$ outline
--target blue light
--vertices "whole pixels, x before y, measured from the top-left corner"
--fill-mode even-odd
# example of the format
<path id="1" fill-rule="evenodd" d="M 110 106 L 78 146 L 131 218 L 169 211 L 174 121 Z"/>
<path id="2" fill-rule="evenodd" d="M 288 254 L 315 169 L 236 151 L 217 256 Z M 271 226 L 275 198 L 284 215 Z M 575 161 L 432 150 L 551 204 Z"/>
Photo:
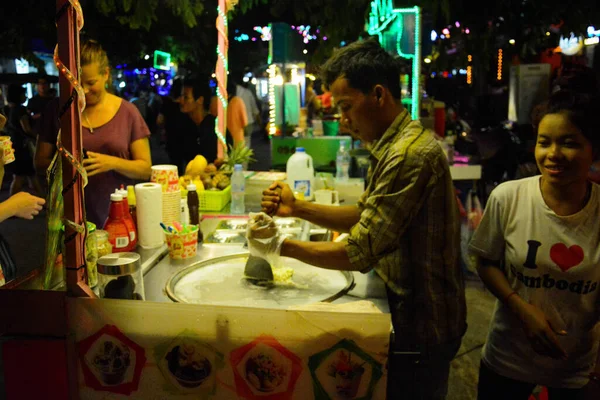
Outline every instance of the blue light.
<path id="1" fill-rule="evenodd" d="M 346 45 L 346 41 L 341 41 L 340 46 L 343 47 Z"/>
<path id="2" fill-rule="evenodd" d="M 438 37 L 437 31 L 433 30 L 431 32 L 431 41 L 435 42 Z"/>

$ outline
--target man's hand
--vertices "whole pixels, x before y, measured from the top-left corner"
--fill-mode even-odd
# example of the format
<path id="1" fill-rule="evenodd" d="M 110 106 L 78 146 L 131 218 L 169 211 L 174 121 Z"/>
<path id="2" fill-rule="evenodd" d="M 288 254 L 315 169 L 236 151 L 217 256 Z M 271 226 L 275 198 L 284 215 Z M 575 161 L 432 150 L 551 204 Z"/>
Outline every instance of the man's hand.
<path id="1" fill-rule="evenodd" d="M 31 220 L 42 210 L 45 200 L 41 198 L 32 195 L 26 192 L 20 192 L 10 197 L 6 202 L 13 216 Z"/>
<path id="2" fill-rule="evenodd" d="M 263 195 L 261 204 L 262 208 L 262 211 L 269 215 L 275 215 L 281 217 L 292 217 L 294 213 L 295 199 L 294 195 L 289 185 L 281 182 L 274 182 L 267 190 L 263 191 Z"/>
<path id="3" fill-rule="evenodd" d="M 521 301 L 520 308 L 518 314 L 522 322 L 525 333 L 533 349 L 539 354 L 547 356 L 556 359 L 567 359 L 567 354 L 558 340 L 557 335 L 565 336 L 567 332 L 554 329 L 544 312 L 536 306 Z"/>
<path id="4" fill-rule="evenodd" d="M 88 159 L 84 159 L 83 162 L 84 167 L 88 174 L 88 176 L 92 176 L 108 172 L 115 169 L 115 157 L 99 153 L 87 151 Z"/>
<path id="5" fill-rule="evenodd" d="M 279 262 L 279 258 L 284 237 L 281 233 L 279 228 L 269 216 L 263 213 L 254 214 L 250 212 L 250 217 L 247 228 L 246 235 L 248 242 L 248 247 L 251 255 L 265 259 L 272 265 L 276 266 Z"/>

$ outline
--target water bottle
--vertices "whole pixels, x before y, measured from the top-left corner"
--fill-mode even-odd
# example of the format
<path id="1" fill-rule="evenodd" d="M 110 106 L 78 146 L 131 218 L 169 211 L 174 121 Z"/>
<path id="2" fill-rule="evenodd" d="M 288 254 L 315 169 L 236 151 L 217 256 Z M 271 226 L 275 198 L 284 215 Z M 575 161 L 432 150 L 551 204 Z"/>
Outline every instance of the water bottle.
<path id="1" fill-rule="evenodd" d="M 232 214 L 245 214 L 245 206 L 244 202 L 245 190 L 245 179 L 243 171 L 243 168 L 241 164 L 235 164 L 233 173 L 231 179 L 231 193 L 232 197 L 231 204 L 231 210 L 230 210 Z"/>
<path id="2" fill-rule="evenodd" d="M 339 181 L 347 181 L 349 178 L 349 171 L 351 159 L 349 152 L 346 148 L 346 141 L 340 141 L 340 146 L 336 158 L 336 179 Z"/>

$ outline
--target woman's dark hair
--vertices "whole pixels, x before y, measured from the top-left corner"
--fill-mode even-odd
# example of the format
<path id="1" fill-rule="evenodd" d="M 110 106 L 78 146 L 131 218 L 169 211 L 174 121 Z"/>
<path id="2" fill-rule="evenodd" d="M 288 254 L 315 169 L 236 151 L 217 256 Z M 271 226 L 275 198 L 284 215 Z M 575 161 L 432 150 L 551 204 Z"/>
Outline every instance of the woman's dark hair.
<path id="1" fill-rule="evenodd" d="M 600 99 L 597 94 L 580 93 L 569 90 L 559 90 L 551 95 L 548 101 L 537 109 L 533 118 L 536 133 L 543 118 L 549 114 L 565 114 L 571 123 L 576 126 L 591 143 L 595 152 L 600 151 L 600 137 L 598 133 L 598 126 L 597 119 L 600 114 Z"/>
<path id="2" fill-rule="evenodd" d="M 401 98 L 400 74 L 399 62 L 389 53 L 384 50 L 375 38 L 355 42 L 334 52 L 333 56 L 322 66 L 321 73 L 325 86 L 329 88 L 337 78 L 343 77 L 348 80 L 350 86 L 366 94 L 370 92 L 375 85 L 381 85 L 387 88 L 396 100 Z"/>
<path id="3" fill-rule="evenodd" d="M 25 100 L 21 97 L 26 93 L 26 89 L 21 86 L 21 85 L 13 83 L 8 86 L 6 98 L 7 102 L 12 103 L 18 104 L 22 104 Z"/>
<path id="4" fill-rule="evenodd" d="M 188 87 L 192 88 L 193 95 L 195 100 L 197 100 L 201 97 L 203 97 L 203 102 L 205 110 L 208 110 L 209 108 L 212 96 L 212 91 L 209 85 L 209 81 L 207 77 L 201 77 L 192 76 L 184 78 L 183 87 Z"/>

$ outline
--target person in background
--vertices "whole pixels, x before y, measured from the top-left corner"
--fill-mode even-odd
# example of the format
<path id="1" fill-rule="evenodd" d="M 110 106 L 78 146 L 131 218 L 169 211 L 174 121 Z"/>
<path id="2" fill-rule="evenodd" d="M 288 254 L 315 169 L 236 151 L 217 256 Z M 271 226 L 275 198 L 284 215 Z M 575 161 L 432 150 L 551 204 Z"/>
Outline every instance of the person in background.
<path id="1" fill-rule="evenodd" d="M 247 114 L 243 100 L 237 95 L 237 86 L 233 80 L 229 79 L 227 86 L 228 97 L 227 114 L 227 130 L 226 139 L 228 146 L 235 146 L 246 140 L 246 129 L 248 125 Z M 218 97 L 214 95 L 211 99 L 209 108 L 210 114 L 217 118 L 218 115 Z"/>
<path id="2" fill-rule="evenodd" d="M 7 99 L 8 103 L 3 110 L 8 120 L 4 130 L 11 138 L 15 152 L 15 162 L 10 165 L 9 171 L 12 171 L 13 177 L 10 189 L 10 194 L 13 195 L 21 191 L 25 183 L 39 195 L 43 192 L 35 173 L 33 161 L 33 150 L 36 136 L 32 129 L 27 109 L 22 104 L 26 101 L 25 90 L 23 87 L 17 84 L 12 84 L 8 86 L 7 95 Z"/>
<path id="3" fill-rule="evenodd" d="M 320 111 L 324 114 L 330 114 L 332 111 L 333 103 L 333 99 L 332 92 L 326 87 L 325 83 L 322 83 L 321 88 L 321 89 L 323 93 L 316 97 L 319 99 Z"/>
<path id="4" fill-rule="evenodd" d="M 143 84 L 139 85 L 134 94 L 134 96 L 129 101 L 136 106 L 138 110 L 144 119 L 147 124 L 148 120 L 148 114 L 149 92 L 147 86 Z"/>
<path id="5" fill-rule="evenodd" d="M 316 112 L 319 106 L 316 92 L 314 89 L 314 81 L 310 79 L 306 79 L 306 85 L 305 102 L 307 110 L 307 122 L 308 126 L 312 126 L 312 120 L 316 117 Z"/>
<path id="6" fill-rule="evenodd" d="M 249 142 L 246 142 L 247 136 L 246 136 L 248 124 L 248 113 L 243 100 L 237 93 L 237 85 L 231 78 L 228 82 L 228 90 L 227 123 L 227 143 L 230 145 L 236 146 L 240 143 L 245 143 L 247 147 Z"/>
<path id="7" fill-rule="evenodd" d="M 217 158 L 217 137 L 215 133 L 215 117 L 207 111 L 211 101 L 212 93 L 207 79 L 193 77 L 184 80 L 180 102 L 180 108 L 181 112 L 187 115 L 193 122 L 193 129 L 185 133 L 183 139 L 180 144 L 182 146 L 183 164 L 184 166 L 197 155 L 203 155 L 209 164 Z"/>
<path id="8" fill-rule="evenodd" d="M 288 184 L 276 183 L 263 193 L 263 211 L 282 217 L 297 217 L 338 232 L 349 232 L 347 242 L 308 242 L 286 239 L 279 234 L 273 242 L 265 244 L 249 236 L 249 246 L 264 257 L 274 254 L 294 258 L 318 267 L 367 273 L 372 270 L 385 282 L 396 339 L 390 344 L 387 399 L 445 399 L 447 391 L 450 363 L 457 352 L 466 329 L 466 305 L 463 277 L 459 262 L 459 213 L 450 171 L 445 155 L 431 132 L 424 129 L 419 121 L 411 121 L 409 112 L 402 106 L 398 62 L 374 40 L 365 40 L 339 49 L 322 67 L 323 78 L 340 108 L 342 118 L 351 129 L 353 135 L 371 146 L 371 163 L 369 184 L 357 205 L 341 206 L 327 206 L 296 199 Z"/>
<path id="9" fill-rule="evenodd" d="M 17 217 L 30 220 L 37 216 L 42 209 L 45 203 L 45 200 L 26 192 L 20 192 L 13 195 L 6 200 L 0 203 L 0 222 L 12 217 Z M 4 157 L 0 156 L 0 185 L 1 187 L 4 176 L 4 170 L 5 166 Z M 0 114 L 0 130 L 3 129 L 7 120 L 4 115 Z"/>
<path id="10" fill-rule="evenodd" d="M 82 139 L 86 157 L 83 162 L 89 178 L 89 182 L 85 189 L 85 201 L 87 220 L 102 227 L 108 215 L 111 193 L 121 185 L 131 185 L 140 180 L 149 180 L 151 172 L 151 158 L 148 137 L 150 133 L 140 113 L 134 105 L 108 92 L 111 83 L 109 61 L 106 53 L 98 42 L 90 40 L 82 45 L 80 57 L 82 69 L 81 80 L 86 97 L 86 107 L 82 113 Z M 47 143 L 38 147 L 39 157 L 47 160 L 54 152 L 57 132 L 53 132 L 53 138 L 40 138 Z"/>
<path id="11" fill-rule="evenodd" d="M 195 129 L 195 124 L 189 116 L 180 110 L 183 85 L 183 79 L 180 77 L 176 77 L 171 88 L 169 95 L 164 97 L 161 104 L 160 112 L 158 115 L 156 124 L 162 136 L 161 141 L 166 142 L 166 149 L 170 163 L 178 167 L 179 175 L 182 176 L 185 170 L 184 158 L 185 146 L 183 142 L 186 133 L 191 132 Z"/>
<path id="12" fill-rule="evenodd" d="M 46 178 L 46 172 L 52 161 L 56 148 L 56 140 L 57 134 L 60 128 L 59 113 L 59 98 L 55 97 L 48 103 L 42 112 L 37 127 L 38 127 L 36 149 L 34 159 L 34 163 L 35 169 L 39 178 L 45 180 Z"/>
<path id="13" fill-rule="evenodd" d="M 46 75 L 42 75 L 38 78 L 37 85 L 37 94 L 35 95 L 28 101 L 27 108 L 33 122 L 33 130 L 37 133 L 39 129 L 39 124 L 41 119 L 42 113 L 46 106 L 54 97 L 50 90 L 50 86 Z"/>
<path id="14" fill-rule="evenodd" d="M 254 132 L 261 130 L 260 117 L 260 111 L 258 107 L 256 99 L 252 92 L 248 87 L 247 82 L 244 85 L 236 84 L 236 93 L 242 100 L 246 109 L 247 123 L 245 130 L 245 141 L 247 147 L 251 148 L 251 139 Z"/>
<path id="15" fill-rule="evenodd" d="M 600 113 L 600 101 L 597 93 L 592 95 L 560 90 L 552 95 L 543 109 L 537 131 L 535 158 L 541 175 L 504 183 L 495 188 L 488 200 L 482 220 L 470 243 L 470 251 L 478 257 L 478 272 L 485 285 L 498 299 L 493 315 L 487 340 L 483 349 L 479 375 L 478 400 L 527 400 L 536 385 L 547 386 L 550 400 L 600 399 L 600 376 L 598 324 L 600 317 L 600 232 L 598 225 L 600 210 L 600 187 L 588 180 L 588 170 L 600 153 L 600 137 L 597 131 L 597 117 Z"/>

